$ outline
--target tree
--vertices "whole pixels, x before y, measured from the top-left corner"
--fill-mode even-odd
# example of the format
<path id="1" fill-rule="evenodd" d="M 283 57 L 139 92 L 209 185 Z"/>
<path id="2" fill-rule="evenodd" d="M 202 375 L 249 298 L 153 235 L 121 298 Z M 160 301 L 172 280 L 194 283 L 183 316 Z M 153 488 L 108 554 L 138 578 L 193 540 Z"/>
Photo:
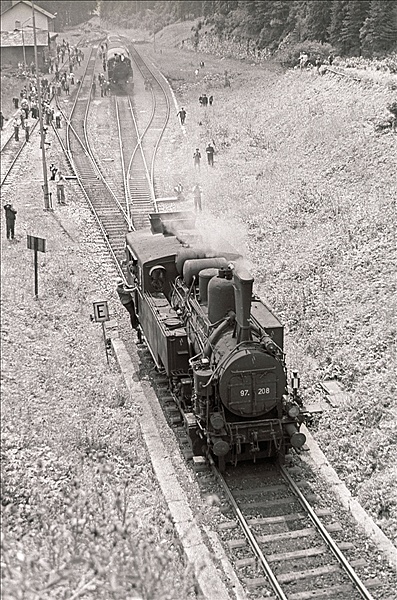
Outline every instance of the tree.
<path id="1" fill-rule="evenodd" d="M 300 42 L 301 41 L 306 38 L 306 29 L 307 7 L 308 2 L 305 0 L 294 0 L 290 6 L 289 12 L 287 20 L 287 27 L 288 31 L 294 32 L 296 41 Z"/>
<path id="2" fill-rule="evenodd" d="M 341 54 L 344 54 L 345 50 L 342 43 L 341 38 L 342 25 L 347 14 L 348 0 L 334 0 L 331 5 L 331 13 L 329 31 L 329 40 L 331 44 L 338 48 Z"/>
<path id="3" fill-rule="evenodd" d="M 368 14 L 370 3 L 369 1 L 361 0 L 350 0 L 347 4 L 347 10 L 341 25 L 340 36 L 341 45 L 345 54 L 349 53 L 353 55 L 361 55 L 361 48 L 360 31 Z"/>
<path id="4" fill-rule="evenodd" d="M 329 35 L 328 31 L 331 19 L 331 10 L 330 3 L 319 0 L 310 0 L 307 5 L 307 17 L 306 21 L 307 39 L 316 40 L 323 43 L 328 41 Z"/>
<path id="5" fill-rule="evenodd" d="M 288 32 L 286 24 L 288 20 L 289 12 L 291 8 L 291 3 L 283 1 L 272 1 L 267 3 L 266 11 L 264 15 L 263 23 L 259 38 L 259 46 L 267 46 L 278 45 L 284 35 Z"/>
<path id="6" fill-rule="evenodd" d="M 380 54 L 387 52 L 396 46 L 397 34 L 397 8 L 395 0 L 371 0 L 369 9 L 369 13 L 360 31 L 360 38 L 363 53 L 368 56 L 379 53 Z"/>
<path id="7" fill-rule="evenodd" d="M 62 26 L 75 25 L 79 23 L 82 23 L 90 19 L 97 5 L 96 0 L 85 0 L 73 3 L 63 0 L 39 0 L 36 5 L 53 14 L 57 12 L 57 25 Z"/>

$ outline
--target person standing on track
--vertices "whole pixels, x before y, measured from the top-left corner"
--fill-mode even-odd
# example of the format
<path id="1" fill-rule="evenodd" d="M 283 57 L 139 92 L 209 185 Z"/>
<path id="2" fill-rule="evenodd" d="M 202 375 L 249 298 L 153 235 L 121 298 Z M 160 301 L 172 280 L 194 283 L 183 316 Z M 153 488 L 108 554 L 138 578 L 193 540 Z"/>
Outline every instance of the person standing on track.
<path id="1" fill-rule="evenodd" d="M 136 315 L 135 306 L 131 294 L 136 288 L 125 285 L 123 278 L 119 278 L 117 281 L 117 286 L 116 290 L 119 296 L 121 302 L 130 315 L 131 325 L 133 329 L 137 329 L 138 325 L 138 320 Z"/>

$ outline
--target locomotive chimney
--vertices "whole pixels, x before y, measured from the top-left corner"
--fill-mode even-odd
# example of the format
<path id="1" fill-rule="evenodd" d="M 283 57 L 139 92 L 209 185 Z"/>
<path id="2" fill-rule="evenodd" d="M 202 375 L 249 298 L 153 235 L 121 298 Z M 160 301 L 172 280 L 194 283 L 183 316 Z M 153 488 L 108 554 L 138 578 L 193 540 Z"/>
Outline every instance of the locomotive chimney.
<path id="1" fill-rule="evenodd" d="M 252 292 L 254 279 L 248 271 L 244 269 L 239 269 L 234 272 L 233 284 L 235 295 L 236 316 L 237 326 L 237 343 L 250 340 L 250 316 Z"/>

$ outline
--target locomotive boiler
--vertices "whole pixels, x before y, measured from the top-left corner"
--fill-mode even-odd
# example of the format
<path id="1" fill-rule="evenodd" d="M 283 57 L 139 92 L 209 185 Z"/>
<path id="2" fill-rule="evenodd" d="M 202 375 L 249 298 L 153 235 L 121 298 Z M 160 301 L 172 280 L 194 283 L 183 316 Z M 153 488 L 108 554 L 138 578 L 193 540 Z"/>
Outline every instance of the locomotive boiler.
<path id="1" fill-rule="evenodd" d="M 204 247 L 195 237 L 193 243 L 189 243 L 189 237 L 154 235 L 150 232 L 131 232 L 126 235 L 126 249 L 128 270 L 127 279 L 136 286 L 135 301 L 142 334 L 158 367 L 167 374 L 172 393 L 181 413 L 191 444 L 194 456 L 208 453 L 217 458 L 220 467 L 244 460 L 255 460 L 260 457 L 278 457 L 281 461 L 291 447 L 299 448 L 305 443 L 305 436 L 299 430 L 302 417 L 295 395 L 289 391 L 283 346 L 283 326 L 268 305 L 252 293 L 254 279 L 244 267 L 242 257 L 231 248 L 215 249 Z"/>
<path id="2" fill-rule="evenodd" d="M 110 35 L 107 40 L 106 62 L 108 74 L 108 79 L 114 84 L 124 84 L 129 82 L 132 78 L 133 74 L 130 55 L 129 51 L 121 37 L 116 35 Z"/>

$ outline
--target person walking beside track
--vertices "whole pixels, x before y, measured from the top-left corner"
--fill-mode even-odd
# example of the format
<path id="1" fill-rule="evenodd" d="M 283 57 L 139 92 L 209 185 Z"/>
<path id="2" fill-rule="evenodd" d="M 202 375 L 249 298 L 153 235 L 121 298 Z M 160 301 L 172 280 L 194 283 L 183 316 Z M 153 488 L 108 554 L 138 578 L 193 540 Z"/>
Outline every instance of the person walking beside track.
<path id="1" fill-rule="evenodd" d="M 186 117 L 186 113 L 187 114 L 183 107 L 182 107 L 180 111 L 177 114 L 180 118 L 181 125 L 184 125 Z"/>

